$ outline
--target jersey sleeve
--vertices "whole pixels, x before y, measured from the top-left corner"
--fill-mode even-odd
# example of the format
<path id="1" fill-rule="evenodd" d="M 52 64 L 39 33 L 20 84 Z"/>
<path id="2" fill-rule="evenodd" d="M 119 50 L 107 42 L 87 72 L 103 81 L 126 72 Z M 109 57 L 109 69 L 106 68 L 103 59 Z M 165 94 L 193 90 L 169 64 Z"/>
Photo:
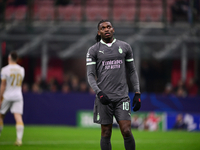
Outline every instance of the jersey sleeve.
<path id="1" fill-rule="evenodd" d="M 134 61 L 133 56 L 132 48 L 131 48 L 129 44 L 128 43 L 127 50 L 127 51 L 125 59 L 126 63 L 126 67 L 128 72 L 131 83 L 132 84 L 134 92 L 140 92 L 139 80 L 137 72 Z"/>
<path id="2" fill-rule="evenodd" d="M 22 70 L 23 78 L 25 77 L 25 70 L 22 66 Z"/>
<path id="3" fill-rule="evenodd" d="M 133 60 L 133 54 L 131 46 L 128 44 L 127 43 L 127 48 L 125 60 L 127 62 L 133 62 L 134 58 Z"/>
<path id="4" fill-rule="evenodd" d="M 91 87 L 95 92 L 97 94 L 101 91 L 98 86 L 95 78 L 96 76 L 96 56 L 95 51 L 91 48 L 90 48 L 87 53 L 86 58 L 87 75 L 88 82 Z"/>
<path id="5" fill-rule="evenodd" d="M 1 80 L 6 80 L 6 75 L 5 68 L 3 69 L 2 67 L 1 72 Z"/>

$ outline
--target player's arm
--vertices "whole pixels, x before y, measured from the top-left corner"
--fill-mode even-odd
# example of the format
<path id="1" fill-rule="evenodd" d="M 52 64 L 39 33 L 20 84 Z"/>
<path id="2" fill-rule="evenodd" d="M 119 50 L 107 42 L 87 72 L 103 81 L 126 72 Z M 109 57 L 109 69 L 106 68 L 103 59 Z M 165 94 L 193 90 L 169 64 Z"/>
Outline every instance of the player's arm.
<path id="1" fill-rule="evenodd" d="M 97 94 L 101 91 L 98 86 L 95 78 L 96 74 L 95 71 L 96 73 L 96 63 L 95 62 L 91 62 L 86 64 L 87 66 L 87 76 L 88 82 L 91 87 L 95 92 Z"/>
<path id="2" fill-rule="evenodd" d="M 135 65 L 133 59 L 130 61 L 126 61 L 126 66 L 127 70 L 131 83 L 133 87 L 133 91 L 136 93 L 140 93 L 139 80 Z"/>
<path id="3" fill-rule="evenodd" d="M 0 94 L 0 104 L 1 106 L 1 102 L 3 101 L 3 94 L 6 88 L 6 80 L 4 79 L 1 80 Z"/>
<path id="4" fill-rule="evenodd" d="M 126 65 L 127 71 L 129 75 L 131 83 L 133 87 L 133 91 L 135 92 L 135 97 L 134 95 L 132 106 L 134 107 L 133 110 L 134 111 L 138 111 L 140 108 L 141 107 L 140 92 L 139 80 L 137 72 L 134 61 L 131 47 L 130 46 L 129 44 L 128 47 L 128 48 L 126 60 Z"/>
<path id="5" fill-rule="evenodd" d="M 98 86 L 96 80 L 96 63 L 95 54 L 93 54 L 93 51 L 89 49 L 87 55 L 86 61 L 87 71 L 87 76 L 88 82 L 91 87 L 97 95 L 102 104 L 107 105 L 111 102 L 111 101 L 105 93 L 101 91 L 101 90 Z"/>
<path id="6" fill-rule="evenodd" d="M 127 50 L 125 59 L 126 63 L 126 67 L 131 83 L 133 87 L 134 92 L 136 93 L 140 93 L 139 80 L 137 72 L 134 61 L 133 56 L 132 49 L 129 44 L 128 46 L 127 44 Z"/>
<path id="7" fill-rule="evenodd" d="M 87 76 L 88 82 L 89 84 L 96 94 L 100 92 L 101 91 L 98 86 L 96 80 L 95 76 L 96 78 L 96 54 L 92 47 L 90 49 L 89 47 L 86 57 L 86 62 Z"/>

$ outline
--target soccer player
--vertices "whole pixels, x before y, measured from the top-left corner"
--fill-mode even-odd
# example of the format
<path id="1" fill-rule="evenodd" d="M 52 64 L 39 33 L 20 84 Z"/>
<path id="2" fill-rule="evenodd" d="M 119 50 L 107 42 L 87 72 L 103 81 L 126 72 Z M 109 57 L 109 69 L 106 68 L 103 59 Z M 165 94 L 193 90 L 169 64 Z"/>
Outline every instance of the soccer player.
<path id="1" fill-rule="evenodd" d="M 87 53 L 86 59 L 87 73 L 88 82 L 97 95 L 95 100 L 94 109 L 94 117 L 93 119 L 95 123 L 101 124 L 101 138 L 100 145 L 102 150 L 111 150 L 111 144 L 110 140 L 112 131 L 113 116 L 115 117 L 119 125 L 124 140 L 125 150 L 135 150 L 135 141 L 131 131 L 131 114 L 130 99 L 128 95 L 128 86 L 126 78 L 126 70 L 129 75 L 135 94 L 133 101 L 134 111 L 138 111 L 141 107 L 140 94 L 139 82 L 138 77 L 134 63 L 133 58 L 132 50 L 129 44 L 125 42 L 118 40 L 113 37 L 114 29 L 111 23 L 107 20 L 101 20 L 98 24 L 98 32 L 96 38 L 97 43 L 90 47 Z"/>
<path id="2" fill-rule="evenodd" d="M 10 53 L 8 57 L 8 65 L 2 68 L 1 73 L 1 79 L 0 98 L 0 135 L 3 128 L 3 120 L 6 113 L 10 108 L 10 110 L 12 114 L 13 112 L 16 123 L 16 131 L 17 139 L 15 143 L 15 145 L 20 146 L 22 145 L 22 140 L 24 129 L 24 124 L 22 119 L 23 109 L 23 104 L 22 87 L 22 83 L 25 73 L 24 68 L 17 64 L 18 54 L 14 51 Z"/>

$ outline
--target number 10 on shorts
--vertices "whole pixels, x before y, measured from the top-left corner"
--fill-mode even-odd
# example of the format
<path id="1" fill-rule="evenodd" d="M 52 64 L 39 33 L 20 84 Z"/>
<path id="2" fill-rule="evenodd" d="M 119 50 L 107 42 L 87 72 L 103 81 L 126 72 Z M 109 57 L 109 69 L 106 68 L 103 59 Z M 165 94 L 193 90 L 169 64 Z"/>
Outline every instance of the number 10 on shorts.
<path id="1" fill-rule="evenodd" d="M 123 102 L 123 110 L 124 110 L 128 111 L 129 109 L 129 102 Z"/>

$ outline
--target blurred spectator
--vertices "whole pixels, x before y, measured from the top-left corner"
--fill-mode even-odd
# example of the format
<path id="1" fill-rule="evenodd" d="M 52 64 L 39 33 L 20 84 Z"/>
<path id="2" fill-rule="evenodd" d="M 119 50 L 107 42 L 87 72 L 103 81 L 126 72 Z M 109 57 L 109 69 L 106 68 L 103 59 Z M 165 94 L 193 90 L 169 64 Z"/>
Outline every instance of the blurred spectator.
<path id="1" fill-rule="evenodd" d="M 54 93 L 57 92 L 58 92 L 58 86 L 56 84 L 52 83 L 49 85 L 49 91 Z"/>
<path id="2" fill-rule="evenodd" d="M 35 80 L 35 83 L 39 86 L 40 90 L 45 91 L 47 90 L 47 85 L 46 81 L 43 80 L 41 76 L 37 76 Z"/>
<path id="3" fill-rule="evenodd" d="M 183 97 L 185 97 L 187 94 L 186 86 L 184 82 L 180 79 L 178 82 L 177 86 L 174 88 L 174 92 L 176 96 Z"/>
<path id="4" fill-rule="evenodd" d="M 23 83 L 22 88 L 22 92 L 24 93 L 29 92 L 29 85 L 27 83 Z"/>
<path id="5" fill-rule="evenodd" d="M 83 93 L 88 92 L 88 86 L 86 81 L 82 80 L 80 83 L 80 86 L 79 91 L 81 92 L 85 92 Z"/>
<path id="6" fill-rule="evenodd" d="M 149 130 L 149 126 L 147 120 L 148 122 L 148 118 L 146 117 L 145 116 L 143 123 L 143 127 L 144 125 L 143 129 L 145 130 Z"/>
<path id="7" fill-rule="evenodd" d="M 70 80 L 71 80 L 72 73 L 67 72 L 69 73 L 64 73 L 63 78 L 63 84 L 70 84 Z"/>
<path id="8" fill-rule="evenodd" d="M 65 83 L 62 85 L 62 90 L 61 88 L 62 93 L 69 93 L 70 92 L 70 88 L 69 84 Z"/>
<path id="9" fill-rule="evenodd" d="M 154 131 L 158 130 L 158 124 L 160 120 L 160 117 L 158 117 L 153 113 L 155 112 L 153 112 L 149 113 L 149 114 L 146 121 L 146 126 L 148 126 L 148 130 L 150 131 Z"/>
<path id="10" fill-rule="evenodd" d="M 186 97 L 186 95 L 187 95 L 185 90 L 181 87 L 179 87 L 176 92 L 177 93 L 175 93 L 177 97 Z"/>
<path id="11" fill-rule="evenodd" d="M 79 90 L 79 78 L 75 75 L 74 74 L 71 78 L 71 87 L 73 92 L 78 92 Z"/>
<path id="12" fill-rule="evenodd" d="M 188 83 L 187 90 L 188 91 L 188 95 L 192 96 L 196 96 L 198 93 L 198 88 L 197 84 L 196 84 L 194 79 L 192 78 L 191 78 Z"/>
<path id="13" fill-rule="evenodd" d="M 198 125 L 198 124 L 194 122 L 194 120 L 193 116 L 187 113 L 187 114 L 184 115 L 184 119 L 183 120 L 184 124 L 186 124 L 186 127 L 188 131 L 191 131 L 196 129 Z"/>
<path id="14" fill-rule="evenodd" d="M 171 83 L 167 83 L 165 87 L 164 94 L 165 95 L 171 95 L 173 91 L 173 88 Z"/>
<path id="15" fill-rule="evenodd" d="M 187 125 L 184 123 L 183 119 L 183 115 L 182 114 L 178 114 L 176 118 L 176 121 L 173 127 L 173 129 L 179 129 L 180 130 L 187 129 Z"/>
<path id="16" fill-rule="evenodd" d="M 55 77 L 53 77 L 49 80 L 48 85 L 48 87 L 49 91 L 54 92 L 58 92 L 56 91 L 60 90 L 60 85 L 58 81 Z"/>
<path id="17" fill-rule="evenodd" d="M 32 92 L 35 93 L 41 93 L 42 91 L 39 86 L 38 84 L 34 83 L 32 86 Z"/>
<path id="18" fill-rule="evenodd" d="M 136 115 L 134 115 L 132 119 L 132 123 L 131 124 L 132 128 L 137 129 L 141 126 L 142 122 L 142 119 L 140 118 Z"/>

